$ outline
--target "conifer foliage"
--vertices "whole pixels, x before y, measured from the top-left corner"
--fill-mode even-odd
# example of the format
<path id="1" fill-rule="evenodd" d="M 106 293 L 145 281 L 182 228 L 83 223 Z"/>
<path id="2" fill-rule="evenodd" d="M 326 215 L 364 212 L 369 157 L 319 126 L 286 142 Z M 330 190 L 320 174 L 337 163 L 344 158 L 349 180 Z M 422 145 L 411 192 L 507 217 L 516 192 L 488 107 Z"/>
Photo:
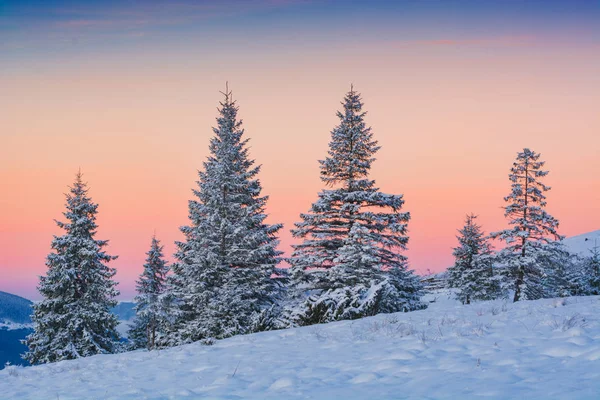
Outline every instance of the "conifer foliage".
<path id="1" fill-rule="evenodd" d="M 407 267 L 407 258 L 401 254 L 408 242 L 407 229 L 410 213 L 400 211 L 404 203 L 403 196 L 382 193 L 375 185 L 375 181 L 369 178 L 370 169 L 379 147 L 364 119 L 363 103 L 359 94 L 352 87 L 342 102 L 343 110 L 337 113 L 340 123 L 333 129 L 327 157 L 320 162 L 321 179 L 329 189 L 322 190 L 309 212 L 301 215 L 302 221 L 291 231 L 295 237 L 303 240 L 296 246 L 290 259 L 292 280 L 299 298 L 299 305 L 292 310 L 292 321 L 302 325 L 345 319 L 351 319 L 383 312 L 407 311 L 424 307 L 420 301 L 421 287 L 416 277 Z"/>
<path id="2" fill-rule="evenodd" d="M 169 325 L 169 309 L 165 299 L 166 281 L 169 268 L 166 261 L 163 257 L 163 247 L 155 236 L 153 235 L 150 250 L 146 253 L 147 257 L 143 272 L 136 283 L 136 287 L 138 295 L 134 298 L 136 315 L 128 336 L 134 348 L 146 348 L 150 350 L 154 349 L 161 340 Z"/>
<path id="3" fill-rule="evenodd" d="M 537 257 L 538 264 L 543 270 L 543 277 L 542 281 L 544 288 L 544 297 L 563 297 L 584 295 L 588 293 L 589 286 L 584 273 L 584 266 L 578 256 L 571 254 L 565 246 L 556 242 L 553 246 L 545 246 L 544 250 L 551 249 L 547 251 L 540 252 Z"/>
<path id="4" fill-rule="evenodd" d="M 283 225 L 266 223 L 265 207 L 268 197 L 261 195 L 261 185 L 257 177 L 260 170 L 248 156 L 248 140 L 243 137 L 242 121 L 237 119 L 238 107 L 227 89 L 220 105 L 214 136 L 210 142 L 210 155 L 199 175 L 198 188 L 193 191 L 196 198 L 188 203 L 190 224 L 181 228 L 186 240 L 177 243 L 176 262 L 172 267 L 174 273 L 170 281 L 171 294 L 177 304 L 175 328 L 171 335 L 171 345 L 209 338 L 220 338 L 275 327 L 276 301 L 280 291 L 278 281 L 271 278 L 279 261 L 280 252 L 276 248 L 278 241 L 276 234 Z"/>
<path id="5" fill-rule="evenodd" d="M 600 247 L 595 243 L 594 247 L 590 250 L 590 254 L 583 259 L 583 272 L 585 281 L 587 281 L 587 290 L 589 294 L 594 295 L 600 295 Z"/>
<path id="6" fill-rule="evenodd" d="M 505 215 L 511 228 L 490 235 L 506 242 L 506 246 L 499 254 L 501 262 L 506 268 L 507 276 L 511 283 L 510 288 L 514 290 L 514 302 L 523 299 L 537 299 L 544 296 L 544 289 L 543 280 L 545 275 L 544 266 L 546 261 L 551 260 L 561 253 L 563 249 L 559 241 L 564 238 L 557 233 L 559 222 L 545 210 L 547 204 L 545 194 L 550 188 L 541 181 L 549 173 L 543 169 L 545 162 L 540 160 L 540 154 L 527 148 L 519 152 L 509 175 L 511 183 L 511 193 L 503 199 L 508 204 L 505 208 Z"/>
<path id="7" fill-rule="evenodd" d="M 38 289 L 44 299 L 33 305 L 33 315 L 34 331 L 25 341 L 29 349 L 24 358 L 33 364 L 45 363 L 88 356 L 96 354 L 112 353 L 118 350 L 117 319 L 109 310 L 116 305 L 115 298 L 118 294 L 113 277 L 116 273 L 115 269 L 107 267 L 107 263 L 117 257 L 108 255 L 103 249 L 109 241 L 95 239 L 97 206 L 88 195 L 87 184 L 83 182 L 81 172 L 79 172 L 67 196 L 65 217 L 67 222 L 56 221 L 57 225 L 66 232 L 63 236 L 54 236 L 51 246 L 54 251 L 47 256 L 47 275 L 41 277 Z"/>
<path id="8" fill-rule="evenodd" d="M 492 248 L 480 226 L 476 222 L 477 215 L 471 214 L 466 216 L 465 224 L 463 228 L 459 230 L 460 235 L 457 237 L 459 244 L 453 251 L 456 263 L 448 269 L 449 275 L 449 286 L 458 289 L 457 298 L 464 304 L 469 304 L 473 300 L 490 300 L 498 296 L 500 287 L 498 279 L 494 276 L 493 263 L 493 253 Z"/>

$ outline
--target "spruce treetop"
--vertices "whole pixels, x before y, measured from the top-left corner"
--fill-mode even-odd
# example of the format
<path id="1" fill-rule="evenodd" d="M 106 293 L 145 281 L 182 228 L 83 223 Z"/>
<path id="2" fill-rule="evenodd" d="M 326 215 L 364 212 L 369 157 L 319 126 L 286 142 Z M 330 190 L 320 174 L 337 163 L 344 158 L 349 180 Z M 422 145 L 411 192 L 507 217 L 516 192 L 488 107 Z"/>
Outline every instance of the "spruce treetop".
<path id="1" fill-rule="evenodd" d="M 517 157 L 511 169 L 509 176 L 511 183 L 511 193 L 503 199 L 508 203 L 505 209 L 505 215 L 511 228 L 498 232 L 494 232 L 492 236 L 506 241 L 512 251 L 525 253 L 525 247 L 528 242 L 549 243 L 555 240 L 561 240 L 565 238 L 557 233 L 559 222 L 545 210 L 547 203 L 545 193 L 552 188 L 542 183 L 542 178 L 548 175 L 549 171 L 543 169 L 545 162 L 540 160 L 540 154 L 526 148 L 522 152 L 518 152 Z"/>
<path id="2" fill-rule="evenodd" d="M 69 188 L 69 193 L 65 194 L 66 198 L 66 210 L 63 214 L 68 222 L 64 222 L 55 220 L 56 224 L 61 228 L 65 230 L 67 235 L 76 236 L 80 236 L 91 239 L 95 236 L 97 227 L 96 218 L 98 204 L 94 203 L 88 195 L 88 186 L 83 180 L 83 175 L 79 169 L 74 182 Z M 108 241 L 97 241 L 101 246 Z M 115 257 L 110 259 L 117 259 Z"/>
<path id="3" fill-rule="evenodd" d="M 158 239 L 153 235 L 150 248 L 146 254 L 147 256 L 143 271 L 136 283 L 136 289 L 139 294 L 150 294 L 157 295 L 163 292 L 167 273 L 169 269 L 166 260 L 163 259 L 163 247 Z"/>
<path id="4" fill-rule="evenodd" d="M 374 155 L 379 149 L 378 142 L 373 139 L 371 128 L 366 126 L 364 119 L 366 112 L 362 111 L 363 103 L 359 93 L 355 91 L 352 86 L 342 102 L 343 110 L 336 113 L 341 122 L 332 130 L 329 145 L 328 157 L 319 161 L 321 170 L 321 179 L 330 187 L 342 182 L 349 190 L 353 190 L 355 185 L 360 185 L 359 180 L 368 178 L 372 162 L 375 160 Z M 361 183 L 369 184 L 369 181 Z"/>
<path id="5" fill-rule="evenodd" d="M 292 233 L 295 237 L 304 239 L 302 243 L 294 246 L 294 251 L 290 260 L 291 265 L 302 269 L 311 268 L 332 268 L 340 248 L 348 244 L 349 235 L 356 223 L 356 229 L 363 227 L 367 229 L 372 240 L 377 243 L 381 264 L 387 267 L 404 267 L 406 259 L 398 250 L 405 250 L 408 240 L 406 227 L 411 215 L 407 212 L 400 212 L 404 203 L 403 196 L 383 193 L 376 188 L 374 180 L 369 179 L 370 168 L 379 147 L 364 119 L 363 104 L 359 93 L 352 87 L 344 98 L 342 111 L 336 112 L 340 122 L 331 132 L 328 155 L 320 164 L 322 181 L 333 188 L 321 191 L 309 212 L 300 214 L 302 221 L 296 223 Z"/>
<path id="6" fill-rule="evenodd" d="M 458 258 L 462 258 L 465 257 L 469 264 L 472 260 L 472 257 L 481 253 L 490 253 L 490 245 L 485 240 L 485 235 L 480 225 L 475 222 L 477 215 L 471 213 L 465 217 L 465 225 L 457 231 L 460 233 L 456 237 L 459 243 L 458 247 L 454 248 L 453 255 Z"/>
<path id="7" fill-rule="evenodd" d="M 265 208 L 269 196 L 261 196 L 262 185 L 256 177 L 260 170 L 260 166 L 254 166 L 255 161 L 249 158 L 247 143 L 249 139 L 243 139 L 244 131 L 241 120 L 237 119 L 238 108 L 230 91 L 223 92 L 225 99 L 220 104 L 217 126 L 213 128 L 214 135 L 211 139 L 209 147 L 210 155 L 203 165 L 205 170 L 199 172 L 198 189 L 192 190 L 197 198 L 190 201 L 190 219 L 193 225 L 181 228 L 191 242 L 198 243 L 204 240 L 203 261 L 215 258 L 221 265 L 248 266 L 262 263 L 266 257 L 281 255 L 273 249 L 277 245 L 276 232 L 283 226 L 279 224 L 271 225 L 263 223 L 266 217 Z M 273 258 L 269 263 L 276 262 Z M 239 246 L 242 241 L 245 245 Z"/>

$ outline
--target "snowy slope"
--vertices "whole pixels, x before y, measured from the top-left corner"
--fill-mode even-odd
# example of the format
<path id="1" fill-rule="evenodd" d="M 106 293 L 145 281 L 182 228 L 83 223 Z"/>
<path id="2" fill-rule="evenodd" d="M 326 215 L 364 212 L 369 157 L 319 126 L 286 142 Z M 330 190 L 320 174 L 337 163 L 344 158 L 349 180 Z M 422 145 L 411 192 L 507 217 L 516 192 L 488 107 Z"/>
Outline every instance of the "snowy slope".
<path id="1" fill-rule="evenodd" d="M 380 315 L 372 318 L 234 337 L 209 346 L 193 344 L 155 352 L 140 351 L 115 355 L 105 355 L 35 367 L 11 367 L 0 371 L 0 393 L 7 399 L 195 399 L 200 398 L 237 399 L 396 399 L 400 398 L 459 399 L 480 398 L 597 399 L 600 388 L 600 296 L 512 303 L 488 302 L 462 306 L 441 295 L 429 309 L 405 314 Z"/>
<path id="2" fill-rule="evenodd" d="M 583 256 L 587 256 L 590 254 L 590 250 L 595 246 L 598 246 L 600 249 L 600 230 L 590 232 L 575 236 L 567 238 L 562 242 L 567 246 L 571 253 L 578 254 Z"/>

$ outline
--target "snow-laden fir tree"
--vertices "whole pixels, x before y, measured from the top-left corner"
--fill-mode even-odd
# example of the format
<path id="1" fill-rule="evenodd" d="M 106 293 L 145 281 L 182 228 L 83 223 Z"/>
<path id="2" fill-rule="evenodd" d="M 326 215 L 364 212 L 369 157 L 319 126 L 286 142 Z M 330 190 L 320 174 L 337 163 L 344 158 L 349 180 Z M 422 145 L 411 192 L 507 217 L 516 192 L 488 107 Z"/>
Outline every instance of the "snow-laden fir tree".
<path id="1" fill-rule="evenodd" d="M 177 244 L 176 261 L 172 266 L 173 275 L 170 281 L 171 294 L 177 304 L 175 328 L 171 335 L 171 344 L 183 343 L 209 338 L 221 338 L 244 333 L 274 328 L 277 322 L 274 317 L 281 288 L 277 280 L 272 278 L 281 254 L 276 248 L 278 241 L 276 234 L 283 225 L 266 223 L 265 207 L 268 197 L 261 195 L 261 185 L 257 177 L 260 169 L 248 155 L 248 140 L 243 137 L 242 121 L 237 118 L 238 108 L 228 89 L 219 111 L 214 136 L 210 142 L 210 155 L 199 175 L 198 188 L 194 192 L 196 199 L 189 202 L 189 213 L 190 225 L 181 228 L 186 240 Z"/>
<path id="2" fill-rule="evenodd" d="M 590 252 L 591 253 L 582 260 L 584 277 L 587 282 L 587 290 L 588 294 L 593 295 L 600 295 L 600 248 L 596 242 Z"/>
<path id="3" fill-rule="evenodd" d="M 41 277 L 38 289 L 43 299 L 33 305 L 33 316 L 34 332 L 28 336 L 24 342 L 30 349 L 23 357 L 33 364 L 39 364 L 119 351 L 119 337 L 116 331 L 117 319 L 109 310 L 117 304 L 115 298 L 118 294 L 113 277 L 116 273 L 115 269 L 108 267 L 107 263 L 117 258 L 106 253 L 104 249 L 108 241 L 95 239 L 97 206 L 88 195 L 88 189 L 80 171 L 66 198 L 66 212 L 63 213 L 67 222 L 56 221 L 57 225 L 66 232 L 63 236 L 54 236 L 51 246 L 54 251 L 47 256 L 47 275 Z"/>
<path id="4" fill-rule="evenodd" d="M 560 242 L 564 238 L 557 233 L 559 222 L 545 210 L 547 204 L 545 194 L 550 188 L 541 181 L 548 173 L 543 167 L 545 162 L 540 160 L 540 154 L 527 148 L 519 152 L 509 175 L 511 183 L 511 193 L 503 199 L 509 204 L 505 207 L 505 215 L 511 227 L 505 230 L 493 233 L 491 237 L 506 241 L 506 246 L 499 254 L 500 263 L 504 266 L 510 289 L 514 290 L 514 302 L 524 299 L 537 299 L 545 296 L 543 282 L 545 274 L 544 267 L 547 261 L 559 256 L 564 250 Z"/>
<path id="5" fill-rule="evenodd" d="M 464 304 L 470 304 L 472 300 L 490 300 L 500 296 L 500 288 L 498 277 L 494 275 L 493 264 L 493 253 L 492 248 L 480 225 L 475 222 L 477 215 L 471 214 L 466 216 L 464 227 L 458 231 L 460 235 L 456 236 L 460 245 L 453 249 L 453 255 L 455 259 L 454 265 L 448 269 L 449 275 L 449 286 L 457 289 L 456 297 Z"/>
<path id="6" fill-rule="evenodd" d="M 401 252 L 407 248 L 407 224 L 410 218 L 409 212 L 402 212 L 403 196 L 382 193 L 375 185 L 375 181 L 369 178 L 370 169 L 379 147 L 364 119 L 363 103 L 359 94 L 352 88 L 342 102 L 343 110 L 337 113 L 340 123 L 333 129 L 327 158 L 320 161 L 321 179 L 329 189 L 322 190 L 308 213 L 301 214 L 302 221 L 295 224 L 296 228 L 291 231 L 295 237 L 303 240 L 296 245 L 289 261 L 291 265 L 291 278 L 297 294 L 291 316 L 293 323 L 304 325 L 341 319 L 349 319 L 384 312 L 407 311 L 425 307 L 419 300 L 422 288 L 418 279 L 407 267 L 407 259 Z"/>
<path id="7" fill-rule="evenodd" d="M 166 281 L 169 268 L 163 257 L 163 247 L 157 238 L 153 235 L 150 250 L 146 252 L 147 256 L 143 271 L 136 283 L 137 296 L 134 298 L 136 315 L 128 335 L 133 344 L 132 348 L 146 348 L 150 350 L 154 349 L 164 336 L 169 326 L 170 319 L 168 306 L 165 302 Z"/>
<path id="8" fill-rule="evenodd" d="M 538 265 L 543 268 L 543 275 L 542 282 L 544 290 L 544 297 L 548 298 L 553 297 L 564 297 L 586 295 L 589 289 L 588 282 L 586 278 L 584 265 L 579 257 L 570 253 L 565 245 L 557 244 L 554 246 L 550 247 L 551 251 L 543 251 L 537 257 Z"/>

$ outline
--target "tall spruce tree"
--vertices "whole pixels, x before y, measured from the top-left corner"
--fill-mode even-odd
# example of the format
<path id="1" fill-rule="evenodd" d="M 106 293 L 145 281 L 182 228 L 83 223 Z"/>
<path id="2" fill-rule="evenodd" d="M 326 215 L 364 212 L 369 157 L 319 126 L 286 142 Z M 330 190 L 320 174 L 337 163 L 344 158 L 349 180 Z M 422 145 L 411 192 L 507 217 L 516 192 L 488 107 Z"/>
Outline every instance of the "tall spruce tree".
<path id="1" fill-rule="evenodd" d="M 54 251 L 47 256 L 47 275 L 40 277 L 39 291 L 43 299 L 33 305 L 33 316 L 34 332 L 28 336 L 24 342 L 30 349 L 23 357 L 33 364 L 46 363 L 106 353 L 113 353 L 119 349 L 119 337 L 116 331 L 117 319 L 109 310 L 117 304 L 114 298 L 118 295 L 113 278 L 117 270 L 107 267 L 108 262 L 117 258 L 109 255 L 103 250 L 109 241 L 94 239 L 97 227 L 96 221 L 97 207 L 88 195 L 87 184 L 83 182 L 80 171 L 66 198 L 65 222 L 56 221 L 57 225 L 66 232 L 63 236 L 54 236 L 51 246 Z"/>
<path id="2" fill-rule="evenodd" d="M 494 275 L 493 265 L 492 248 L 480 226 L 475 221 L 478 216 L 471 214 L 466 216 L 464 227 L 458 231 L 461 235 L 457 236 L 459 244 L 453 251 L 455 262 L 453 266 L 448 269 L 449 275 L 449 286 L 458 289 L 456 296 L 463 304 L 470 304 L 472 300 L 488 300 L 496 298 L 500 293 L 500 287 L 498 279 Z"/>
<path id="3" fill-rule="evenodd" d="M 536 299 L 544 296 L 544 287 L 543 282 L 545 275 L 544 267 L 548 261 L 560 256 L 564 250 L 560 243 L 563 237 L 557 233 L 559 222 L 544 210 L 547 204 L 545 193 L 551 188 L 540 181 L 549 173 L 542 169 L 546 162 L 540 160 L 540 154 L 526 148 L 522 152 L 518 152 L 516 160 L 513 164 L 509 177 L 511 184 L 511 193 L 503 199 L 509 204 L 505 208 L 505 215 L 511 227 L 505 230 L 493 233 L 491 237 L 506 241 L 506 246 L 499 254 L 501 262 L 504 266 L 510 283 L 510 288 L 514 290 L 514 302 L 523 299 Z"/>
<path id="4" fill-rule="evenodd" d="M 180 228 L 187 240 L 177 243 L 176 262 L 172 267 L 174 273 L 170 281 L 171 293 L 178 304 L 175 327 L 170 344 L 184 343 L 209 338 L 221 338 L 275 327 L 274 314 L 280 290 L 279 282 L 272 278 L 281 254 L 276 248 L 278 241 L 276 235 L 283 225 L 266 223 L 265 205 L 269 196 L 261 196 L 261 185 L 257 177 L 260 170 L 248 156 L 248 139 L 243 138 L 242 121 L 237 119 L 238 107 L 227 89 L 220 105 L 217 127 L 213 129 L 215 135 L 210 142 L 210 155 L 204 165 L 204 170 L 199 173 L 198 189 L 193 191 L 197 199 L 189 201 L 189 217 L 191 224 Z"/>
<path id="5" fill-rule="evenodd" d="M 337 113 L 340 122 L 331 133 L 328 156 L 320 162 L 321 179 L 329 189 L 322 190 L 309 212 L 301 215 L 302 221 L 295 224 L 296 228 L 292 230 L 293 236 L 303 241 L 295 246 L 290 260 L 292 280 L 299 294 L 291 317 L 294 322 L 303 325 L 342 319 L 350 319 L 383 312 L 407 311 L 425 307 L 420 301 L 421 287 L 419 280 L 407 267 L 407 258 L 400 252 L 407 248 L 407 225 L 411 214 L 401 211 L 404 201 L 402 196 L 381 193 L 375 185 L 375 181 L 369 178 L 370 169 L 379 147 L 364 119 L 363 103 L 359 94 L 352 87 L 342 102 L 343 110 Z"/>
<path id="6" fill-rule="evenodd" d="M 166 281 L 169 268 L 166 261 L 163 257 L 163 247 L 155 236 L 153 236 L 150 249 L 147 253 L 146 262 L 143 267 L 143 271 L 136 283 L 137 295 L 134 300 L 136 315 L 128 336 L 132 342 L 134 348 L 146 348 L 150 350 L 154 349 L 163 337 L 169 326 L 170 319 L 168 314 L 169 309 L 165 301 L 164 294 L 166 290 Z"/>

